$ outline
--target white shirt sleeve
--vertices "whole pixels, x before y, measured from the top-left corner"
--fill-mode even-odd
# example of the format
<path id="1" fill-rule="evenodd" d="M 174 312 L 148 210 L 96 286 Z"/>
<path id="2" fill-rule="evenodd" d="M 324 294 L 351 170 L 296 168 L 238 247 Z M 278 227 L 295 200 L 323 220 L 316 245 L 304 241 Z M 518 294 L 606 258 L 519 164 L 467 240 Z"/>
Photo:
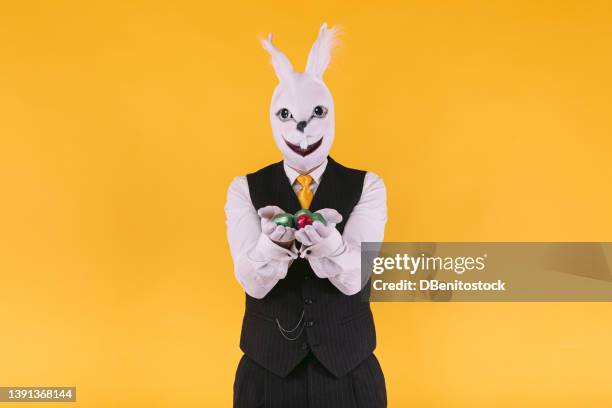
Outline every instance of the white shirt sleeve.
<path id="1" fill-rule="evenodd" d="M 343 294 L 350 295 L 358 293 L 368 280 L 361 277 L 361 242 L 382 242 L 384 238 L 384 230 L 387 219 L 386 194 L 386 189 L 382 179 L 374 173 L 368 172 L 365 177 L 361 198 L 347 220 L 342 236 L 338 233 L 332 234 L 320 242 L 307 248 L 302 256 L 307 259 L 316 275 L 321 278 L 328 278 Z"/>
<path id="2" fill-rule="evenodd" d="M 252 203 L 246 177 L 236 177 L 230 185 L 225 206 L 227 230 L 227 234 L 231 253 L 234 263 L 234 271 L 236 278 L 247 294 L 255 298 L 262 299 L 274 287 L 279 280 L 285 278 L 289 266 L 297 256 L 297 250 L 294 244 L 290 249 L 283 248 L 270 240 L 261 230 L 261 220 Z"/>

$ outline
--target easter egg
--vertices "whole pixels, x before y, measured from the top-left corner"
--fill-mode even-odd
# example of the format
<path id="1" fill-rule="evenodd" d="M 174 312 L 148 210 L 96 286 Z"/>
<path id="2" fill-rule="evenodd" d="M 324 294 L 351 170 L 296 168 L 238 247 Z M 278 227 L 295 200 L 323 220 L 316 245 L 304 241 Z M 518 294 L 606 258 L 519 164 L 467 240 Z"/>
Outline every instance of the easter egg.
<path id="1" fill-rule="evenodd" d="M 308 214 L 302 214 L 297 217 L 296 223 L 296 227 L 297 229 L 301 229 L 313 223 L 313 218 Z"/>
<path id="2" fill-rule="evenodd" d="M 294 219 L 292 215 L 287 213 L 286 213 L 275 216 L 272 220 L 272 221 L 278 225 L 281 225 L 287 227 L 292 227 Z"/>
<path id="3" fill-rule="evenodd" d="M 311 217 L 312 217 L 313 221 L 313 222 L 318 221 L 325 225 L 327 224 L 326 220 L 324 218 L 321 214 L 317 213 L 313 213 Z"/>
<path id="4" fill-rule="evenodd" d="M 304 214 L 309 215 L 311 218 L 313 214 L 310 210 L 306 209 L 300 209 L 302 210 L 298 210 L 294 215 L 294 220 L 297 221 L 298 217 Z"/>

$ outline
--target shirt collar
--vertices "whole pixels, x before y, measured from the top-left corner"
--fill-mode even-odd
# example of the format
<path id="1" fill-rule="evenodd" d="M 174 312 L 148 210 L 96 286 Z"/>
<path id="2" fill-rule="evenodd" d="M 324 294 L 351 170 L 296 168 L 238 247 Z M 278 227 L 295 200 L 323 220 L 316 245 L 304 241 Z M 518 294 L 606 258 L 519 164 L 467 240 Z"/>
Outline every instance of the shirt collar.
<path id="1" fill-rule="evenodd" d="M 324 162 L 318 167 L 309 174 L 313 179 L 314 183 L 319 184 L 323 174 L 325 170 L 328 163 L 327 157 Z M 293 185 L 300 174 L 295 170 L 289 166 L 285 161 L 283 164 L 285 172 L 288 178 L 291 185 Z"/>

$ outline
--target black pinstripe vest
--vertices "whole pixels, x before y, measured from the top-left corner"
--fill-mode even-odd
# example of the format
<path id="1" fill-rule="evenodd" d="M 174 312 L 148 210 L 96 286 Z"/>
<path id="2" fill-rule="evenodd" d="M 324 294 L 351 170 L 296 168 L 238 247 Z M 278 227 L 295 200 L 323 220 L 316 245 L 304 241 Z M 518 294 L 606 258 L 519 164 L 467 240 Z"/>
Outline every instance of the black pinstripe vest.
<path id="1" fill-rule="evenodd" d="M 369 303 L 361 299 L 367 298 L 368 283 L 361 293 L 351 296 L 344 295 L 327 279 L 320 279 L 314 274 L 307 260 L 299 258 L 292 263 L 285 278 L 280 280 L 263 299 L 256 299 L 246 294 L 246 308 L 243 322 L 240 346 L 247 356 L 270 371 L 283 377 L 289 374 L 310 351 L 335 376 L 342 377 L 371 354 L 375 347 L 375 330 Z M 344 167 L 330 158 L 314 197 L 310 209 L 314 211 L 324 208 L 336 209 L 343 217 L 343 222 L 335 227 L 342 233 L 345 223 L 361 196 L 365 172 Z M 247 176 L 251 200 L 256 209 L 269 205 L 275 205 L 292 214 L 300 209 L 300 205 L 284 171 L 283 161 L 266 167 Z M 301 326 L 284 337 L 277 324 L 288 330 L 295 329 L 303 312 L 303 330 L 299 334 Z"/>

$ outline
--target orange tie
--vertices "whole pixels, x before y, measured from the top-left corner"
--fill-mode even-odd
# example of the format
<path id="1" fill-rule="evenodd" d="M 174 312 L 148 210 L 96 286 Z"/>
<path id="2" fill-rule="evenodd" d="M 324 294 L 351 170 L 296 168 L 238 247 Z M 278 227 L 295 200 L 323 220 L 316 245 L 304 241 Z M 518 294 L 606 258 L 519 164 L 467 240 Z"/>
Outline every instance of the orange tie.
<path id="1" fill-rule="evenodd" d="M 310 189 L 310 185 L 314 179 L 309 175 L 301 175 L 297 177 L 297 182 L 303 187 L 297 194 L 298 199 L 301 205 L 302 209 L 308 209 L 312 201 L 313 197 L 313 193 Z"/>

